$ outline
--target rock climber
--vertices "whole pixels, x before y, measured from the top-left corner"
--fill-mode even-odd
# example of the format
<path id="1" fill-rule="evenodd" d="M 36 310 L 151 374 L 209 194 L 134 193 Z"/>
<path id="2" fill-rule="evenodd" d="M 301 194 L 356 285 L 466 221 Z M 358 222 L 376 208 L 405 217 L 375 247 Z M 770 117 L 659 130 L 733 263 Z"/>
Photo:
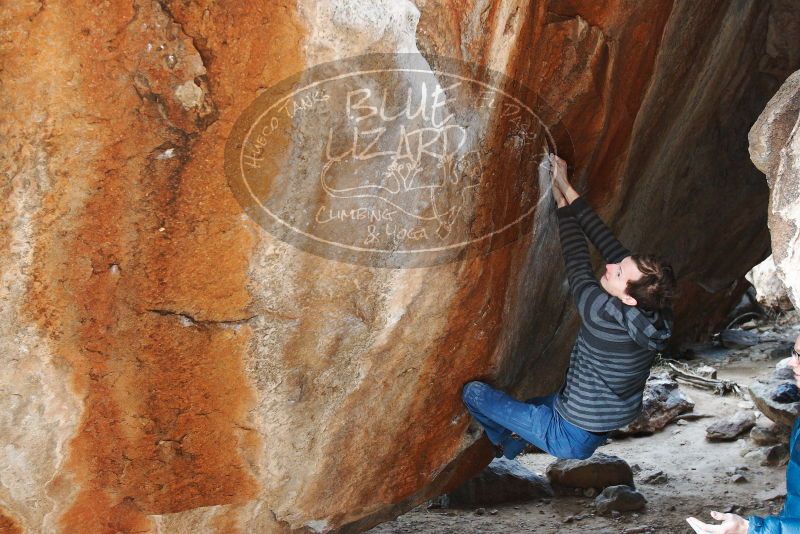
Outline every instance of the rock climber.
<path id="1" fill-rule="evenodd" d="M 746 519 L 734 514 L 711 511 L 710 515 L 721 524 L 716 525 L 706 524 L 691 516 L 687 520 L 697 533 L 720 534 L 800 534 L 800 444 L 797 439 L 800 435 L 800 418 L 796 418 L 792 427 L 790 436 L 790 457 L 786 473 L 786 498 L 782 512 L 779 516 L 750 516 Z M 793 370 L 796 384 L 800 389 L 800 335 L 795 341 L 791 356 L 787 365 Z"/>
<path id="2" fill-rule="evenodd" d="M 607 438 L 610 432 L 628 424 L 638 416 L 649 371 L 657 351 L 663 350 L 672 330 L 671 302 L 676 285 L 672 267 L 657 256 L 632 254 L 616 240 L 608 228 L 568 182 L 566 161 L 554 155 L 542 162 L 550 171 L 562 250 L 571 294 L 581 320 L 581 327 L 571 352 L 569 369 L 558 393 L 521 402 L 483 382 L 473 381 L 466 384 L 462 392 L 463 401 L 495 447 L 496 457 L 514 458 L 530 443 L 556 457 L 580 459 L 588 458 Z M 592 241 L 607 262 L 599 280 L 595 277 L 585 237 Z"/>

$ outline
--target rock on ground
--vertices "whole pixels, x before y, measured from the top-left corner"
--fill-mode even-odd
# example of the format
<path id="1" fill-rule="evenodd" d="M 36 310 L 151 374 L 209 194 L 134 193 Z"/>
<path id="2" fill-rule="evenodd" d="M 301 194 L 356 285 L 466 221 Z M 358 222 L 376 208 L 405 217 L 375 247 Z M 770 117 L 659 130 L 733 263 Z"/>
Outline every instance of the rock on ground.
<path id="1" fill-rule="evenodd" d="M 653 485 L 659 485 L 667 483 L 669 479 L 668 475 L 660 470 L 653 473 L 649 474 L 645 476 L 641 479 L 642 483 Z"/>
<path id="2" fill-rule="evenodd" d="M 547 480 L 525 468 L 515 461 L 504 458 L 495 459 L 479 474 L 447 494 L 445 501 L 448 506 L 455 507 L 489 506 L 512 502 L 524 501 L 546 497 L 552 497 L 553 492 Z"/>
<path id="3" fill-rule="evenodd" d="M 744 458 L 756 462 L 762 466 L 770 466 L 774 467 L 784 465 L 788 462 L 789 456 L 788 446 L 784 444 L 779 444 L 775 445 L 762 447 L 744 454 Z"/>
<path id="4" fill-rule="evenodd" d="M 771 380 L 753 382 L 748 388 L 751 397 L 757 409 L 761 411 L 765 416 L 776 423 L 787 427 L 791 427 L 798 416 L 800 416 L 800 402 L 790 403 L 780 403 L 774 400 L 773 396 L 777 387 L 787 381 L 772 378 Z"/>
<path id="5" fill-rule="evenodd" d="M 591 457 L 584 460 L 558 460 L 549 465 L 546 471 L 546 475 L 552 485 L 569 488 L 592 488 L 599 489 L 623 484 L 633 486 L 633 474 L 630 466 L 622 458 L 602 453 L 596 453 Z"/>
<path id="6" fill-rule="evenodd" d="M 760 337 L 758 333 L 752 331 L 737 329 L 725 329 L 720 334 L 721 343 L 727 348 L 734 349 L 745 349 L 760 343 Z"/>
<path id="7" fill-rule="evenodd" d="M 767 420 L 763 424 L 762 421 L 766 418 L 761 418 L 751 430 L 750 435 L 751 440 L 757 445 L 765 446 L 783 443 L 788 445 L 790 438 L 790 427 Z"/>
<path id="8" fill-rule="evenodd" d="M 596 509 L 598 514 L 604 515 L 613 511 L 624 512 L 641 510 L 645 506 L 647 501 L 643 495 L 630 487 L 626 485 L 618 485 L 605 488 L 595 500 Z"/>
<path id="9" fill-rule="evenodd" d="M 723 419 L 715 422 L 708 426 L 706 430 L 706 438 L 710 441 L 718 441 L 731 440 L 735 439 L 742 434 L 749 431 L 755 425 L 756 421 L 754 413 L 749 410 L 739 410 L 732 417 Z"/>

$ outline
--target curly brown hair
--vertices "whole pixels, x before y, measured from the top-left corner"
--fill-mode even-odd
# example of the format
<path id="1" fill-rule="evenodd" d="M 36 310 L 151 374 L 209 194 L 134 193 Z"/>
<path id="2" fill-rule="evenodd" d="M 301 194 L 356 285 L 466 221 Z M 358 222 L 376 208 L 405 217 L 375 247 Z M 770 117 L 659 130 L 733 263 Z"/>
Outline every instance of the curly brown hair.
<path id="1" fill-rule="evenodd" d="M 637 300 L 637 307 L 650 311 L 658 311 L 671 308 L 676 289 L 676 279 L 671 265 L 661 258 L 654 255 L 643 255 L 635 254 L 631 256 L 642 276 L 636 281 L 629 281 L 626 287 L 626 293 Z"/>

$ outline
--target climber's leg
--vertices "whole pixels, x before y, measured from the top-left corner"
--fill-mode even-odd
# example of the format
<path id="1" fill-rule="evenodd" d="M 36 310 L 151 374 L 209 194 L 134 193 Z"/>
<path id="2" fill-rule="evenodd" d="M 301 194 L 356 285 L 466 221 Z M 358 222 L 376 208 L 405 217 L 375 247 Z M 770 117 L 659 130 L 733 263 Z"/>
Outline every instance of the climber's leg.
<path id="1" fill-rule="evenodd" d="M 524 449 L 525 442 L 510 442 L 509 437 L 512 431 L 528 442 L 556 457 L 563 458 L 587 458 L 604 441 L 606 436 L 591 433 L 575 426 L 563 419 L 553 407 L 555 395 L 531 399 L 527 402 L 521 402 L 498 390 L 484 383 L 475 381 L 465 385 L 462 396 L 469 411 L 484 427 L 491 442 L 504 446 L 504 456 L 513 457 Z"/>

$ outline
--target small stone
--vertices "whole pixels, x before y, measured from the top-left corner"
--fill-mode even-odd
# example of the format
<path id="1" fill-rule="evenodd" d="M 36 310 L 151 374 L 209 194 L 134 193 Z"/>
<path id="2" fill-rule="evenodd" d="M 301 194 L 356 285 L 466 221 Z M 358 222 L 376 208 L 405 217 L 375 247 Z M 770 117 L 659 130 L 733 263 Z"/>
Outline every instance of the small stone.
<path id="1" fill-rule="evenodd" d="M 618 485 L 605 488 L 601 494 L 595 500 L 595 502 L 598 514 L 604 515 L 616 510 L 621 512 L 641 510 L 647 502 L 644 496 L 627 485 Z"/>
<path id="2" fill-rule="evenodd" d="M 740 514 L 743 510 L 742 506 L 737 505 L 733 504 L 735 505 L 730 505 L 721 510 L 723 514 L 724 513 Z"/>
<path id="3" fill-rule="evenodd" d="M 761 464 L 763 466 L 782 466 L 788 464 L 789 454 L 788 446 L 782 444 L 770 446 L 765 448 L 764 453 L 765 457 Z"/>
<path id="4" fill-rule="evenodd" d="M 668 478 L 667 474 L 662 471 L 658 471 L 648 475 L 642 479 L 642 482 L 646 484 L 656 485 L 668 483 Z"/>
<path id="5" fill-rule="evenodd" d="M 618 519 L 622 516 L 621 512 L 620 512 L 616 510 L 612 510 L 611 515 L 612 518 L 614 519 Z"/>
<path id="6" fill-rule="evenodd" d="M 676 425 L 680 426 L 684 426 L 687 425 L 687 421 L 683 419 L 679 419 L 681 420 L 676 421 Z"/>
<path id="7" fill-rule="evenodd" d="M 586 497 L 591 498 L 595 497 L 598 493 L 596 489 L 594 488 L 588 488 L 584 489 L 583 494 Z"/>
<path id="8" fill-rule="evenodd" d="M 790 429 L 786 426 L 774 423 L 770 421 L 766 421 L 755 426 L 750 432 L 750 438 L 755 444 L 763 446 L 774 445 L 782 443 L 788 444 L 790 435 Z"/>
<path id="9" fill-rule="evenodd" d="M 740 435 L 750 430 L 756 423 L 754 415 L 752 411 L 738 411 L 732 417 L 720 420 L 707 427 L 706 432 L 706 439 L 710 441 L 727 441 L 735 439 Z"/>
<path id="10" fill-rule="evenodd" d="M 750 460 L 755 461 L 760 464 L 766 457 L 764 453 L 761 449 L 752 450 L 744 451 L 743 458 Z"/>
<path id="11" fill-rule="evenodd" d="M 748 452 L 744 457 L 749 460 L 757 463 L 762 466 L 768 466 L 775 467 L 785 465 L 788 461 L 789 456 L 787 447 L 783 444 L 765 447 L 764 447 Z"/>
<path id="12" fill-rule="evenodd" d="M 786 496 L 786 488 L 776 489 L 767 489 L 755 494 L 753 497 L 759 501 L 763 501 L 765 502 L 775 500 Z"/>
<path id="13" fill-rule="evenodd" d="M 477 508 L 474 513 L 476 514 L 474 515 L 485 515 L 486 511 L 486 509 L 481 507 L 482 508 Z"/>
<path id="14" fill-rule="evenodd" d="M 748 482 L 747 478 L 743 475 L 741 474 L 736 474 L 731 477 L 730 482 L 737 484 L 744 483 Z"/>
<path id="15" fill-rule="evenodd" d="M 740 466 L 733 469 L 727 469 L 726 472 L 727 475 L 731 476 L 739 474 L 744 474 L 750 470 L 745 466 Z"/>
<path id="16" fill-rule="evenodd" d="M 497 515 L 499 511 L 498 509 L 493 509 L 489 511 L 490 515 Z"/>

